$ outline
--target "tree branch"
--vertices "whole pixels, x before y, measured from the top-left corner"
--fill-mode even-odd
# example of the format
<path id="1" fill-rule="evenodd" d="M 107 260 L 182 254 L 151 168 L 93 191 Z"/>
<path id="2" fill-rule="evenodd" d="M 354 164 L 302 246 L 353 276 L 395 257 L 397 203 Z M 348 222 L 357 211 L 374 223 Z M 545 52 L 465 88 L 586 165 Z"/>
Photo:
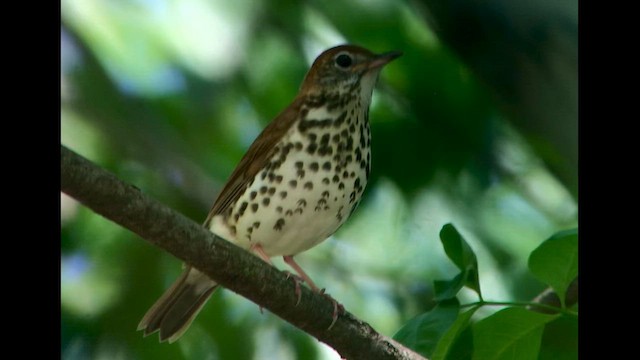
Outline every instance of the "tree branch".
<path id="1" fill-rule="evenodd" d="M 208 231 L 200 225 L 146 195 L 139 189 L 118 179 L 115 175 L 99 167 L 61 144 L 61 190 L 97 213 L 137 234 L 150 243 L 159 247 L 202 271 L 226 288 L 251 300 L 335 349 L 345 359 L 425 359 L 416 353 L 391 339 L 376 332 L 371 326 L 347 312 L 339 317 L 333 327 L 327 330 L 332 321 L 333 306 L 330 300 L 302 286 L 301 302 L 297 305 L 293 282 L 278 270 L 244 250 Z"/>

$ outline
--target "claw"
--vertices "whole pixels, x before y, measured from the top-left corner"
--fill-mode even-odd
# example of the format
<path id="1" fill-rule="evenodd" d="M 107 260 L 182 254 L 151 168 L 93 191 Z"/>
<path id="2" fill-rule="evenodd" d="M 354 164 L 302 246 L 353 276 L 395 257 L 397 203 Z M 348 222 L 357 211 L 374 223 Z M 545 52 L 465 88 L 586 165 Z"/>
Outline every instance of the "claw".
<path id="1" fill-rule="evenodd" d="M 292 255 L 282 257 L 284 261 L 289 265 L 297 272 L 299 276 L 293 274 L 287 271 L 289 277 L 294 277 L 294 281 L 296 281 L 296 293 L 298 296 L 298 301 L 296 305 L 300 302 L 300 298 L 301 294 L 299 286 L 299 282 L 303 282 L 307 283 L 311 290 L 322 295 L 326 297 L 332 301 L 334 307 L 332 319 L 332 323 L 327 330 L 330 330 L 334 325 L 337 320 L 338 316 L 345 313 L 345 310 L 343 305 L 339 303 L 328 294 L 326 293 L 324 288 L 322 289 L 318 288 L 310 278 L 295 261 Z"/>
<path id="2" fill-rule="evenodd" d="M 301 292 L 300 283 L 304 282 L 304 281 L 301 277 L 294 274 L 288 271 L 284 271 L 287 275 L 287 279 L 292 278 L 294 282 L 295 286 L 295 293 L 297 297 L 297 300 L 295 306 L 298 306 L 301 300 Z"/>
<path id="3" fill-rule="evenodd" d="M 332 318 L 332 322 L 328 328 L 326 329 L 329 330 L 333 327 L 337 320 L 339 316 L 340 315 L 345 313 L 345 310 L 343 305 L 338 302 L 332 297 L 324 292 L 325 289 L 322 289 L 319 293 L 326 297 L 331 301 L 332 301 L 334 309 L 333 311 Z"/>

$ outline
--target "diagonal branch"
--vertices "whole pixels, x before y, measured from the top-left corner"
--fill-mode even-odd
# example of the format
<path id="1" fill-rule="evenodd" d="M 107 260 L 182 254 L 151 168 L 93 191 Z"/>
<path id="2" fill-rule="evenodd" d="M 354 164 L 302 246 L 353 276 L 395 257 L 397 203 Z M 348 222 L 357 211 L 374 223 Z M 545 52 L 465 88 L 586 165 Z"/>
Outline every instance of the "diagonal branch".
<path id="1" fill-rule="evenodd" d="M 327 329 L 332 321 L 333 305 L 330 300 L 303 287 L 300 303 L 296 306 L 297 299 L 293 283 L 280 271 L 240 248 L 216 236 L 191 220 L 146 195 L 139 189 L 122 181 L 112 174 L 65 147 L 61 145 L 61 190 L 102 216 L 134 232 L 150 243 L 159 247 L 202 271 L 223 286 L 251 300 L 335 349 L 343 357 L 349 359 L 425 359 L 419 355 L 391 339 L 376 332 L 371 326 L 347 312 L 339 317 L 331 330 Z"/>

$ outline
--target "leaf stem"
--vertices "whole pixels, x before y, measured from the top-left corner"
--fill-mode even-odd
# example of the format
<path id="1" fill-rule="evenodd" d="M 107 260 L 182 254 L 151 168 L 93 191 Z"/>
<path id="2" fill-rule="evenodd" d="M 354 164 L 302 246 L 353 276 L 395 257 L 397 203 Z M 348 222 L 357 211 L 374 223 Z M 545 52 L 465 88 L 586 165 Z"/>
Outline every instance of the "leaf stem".
<path id="1" fill-rule="evenodd" d="M 544 309 L 574 317 L 578 317 L 578 313 L 574 311 L 553 306 L 539 303 L 535 302 L 520 302 L 498 301 L 491 301 L 481 300 L 479 301 L 460 305 L 460 309 L 464 308 L 476 306 L 508 306 L 531 307 L 535 307 Z"/>

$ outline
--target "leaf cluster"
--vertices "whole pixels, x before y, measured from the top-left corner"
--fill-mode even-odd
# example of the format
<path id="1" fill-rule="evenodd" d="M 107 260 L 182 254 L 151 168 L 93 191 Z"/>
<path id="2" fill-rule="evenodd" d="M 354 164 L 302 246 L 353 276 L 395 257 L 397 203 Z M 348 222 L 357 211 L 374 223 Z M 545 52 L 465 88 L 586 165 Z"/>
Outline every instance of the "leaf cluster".
<path id="1" fill-rule="evenodd" d="M 577 228 L 556 233 L 531 252 L 528 261 L 528 269 L 534 277 L 551 287 L 559 297 L 561 306 L 557 308 L 547 304 L 521 302 L 489 301 L 483 299 L 480 284 L 477 258 L 472 249 L 452 224 L 445 224 L 440 233 L 440 239 L 448 257 L 461 272 L 447 281 L 438 280 L 434 282 L 437 303 L 435 307 L 409 321 L 394 335 L 394 339 L 400 342 L 432 360 L 459 359 L 489 360 L 514 359 L 577 359 L 577 302 L 568 307 L 566 295 L 567 291 L 578 276 L 578 235 Z M 480 301 L 462 305 L 457 297 L 464 286 L 477 292 Z M 474 317 L 481 308 L 496 305 L 505 307 L 491 315 L 480 318 Z"/>

